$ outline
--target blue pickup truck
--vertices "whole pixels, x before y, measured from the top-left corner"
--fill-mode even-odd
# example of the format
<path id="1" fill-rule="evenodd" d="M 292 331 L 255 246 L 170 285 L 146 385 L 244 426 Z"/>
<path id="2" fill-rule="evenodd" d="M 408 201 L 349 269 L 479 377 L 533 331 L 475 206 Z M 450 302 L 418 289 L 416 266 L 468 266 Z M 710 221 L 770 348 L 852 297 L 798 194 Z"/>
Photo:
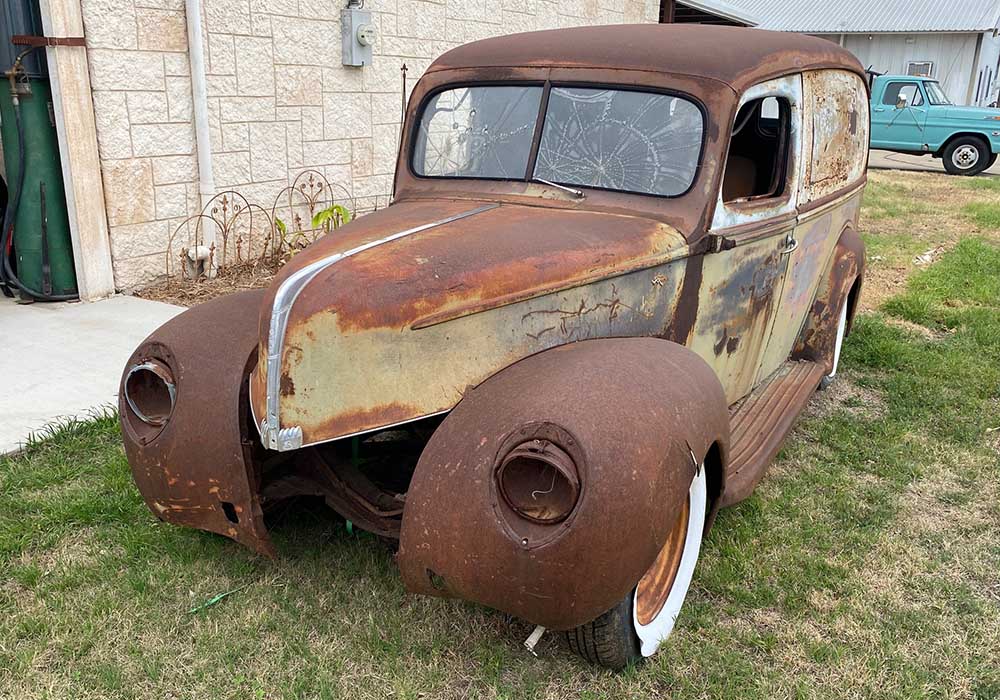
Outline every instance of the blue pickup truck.
<path id="1" fill-rule="evenodd" d="M 914 154 L 931 154 L 942 159 L 946 172 L 956 175 L 976 175 L 992 165 L 1000 152 L 1000 109 L 961 106 L 953 105 L 935 79 L 900 75 L 874 75 L 871 87 L 871 148 Z"/>

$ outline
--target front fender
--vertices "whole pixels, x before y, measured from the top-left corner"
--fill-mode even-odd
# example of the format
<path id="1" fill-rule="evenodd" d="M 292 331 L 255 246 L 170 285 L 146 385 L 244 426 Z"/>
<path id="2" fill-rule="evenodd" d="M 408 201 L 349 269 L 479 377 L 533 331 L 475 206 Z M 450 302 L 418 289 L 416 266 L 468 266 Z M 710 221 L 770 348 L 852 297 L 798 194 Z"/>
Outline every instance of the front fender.
<path id="1" fill-rule="evenodd" d="M 660 552 L 697 467 L 714 444 L 724 462 L 728 450 L 729 426 L 724 391 L 709 365 L 683 346 L 653 337 L 589 340 L 553 348 L 517 362 L 468 392 L 427 443 L 412 479 L 403 516 L 398 562 L 405 584 L 411 592 L 467 599 L 554 629 L 568 629 L 596 618 L 630 591 Z M 557 524 L 541 524 L 522 519 L 501 502 L 494 471 L 504 456 L 535 437 L 551 441 L 571 456 L 579 475 L 579 496 L 572 514 Z"/>
<path id="2" fill-rule="evenodd" d="M 248 420 L 247 375 L 256 357 L 258 314 L 264 291 L 248 291 L 206 302 L 173 318 L 143 341 L 127 363 L 119 392 L 119 411 L 125 450 L 136 483 L 149 509 L 162 520 L 225 535 L 265 555 L 275 554 L 264 523 L 258 496 L 259 477 L 253 453 L 260 450 L 253 427 Z M 130 367 L 153 358 L 169 365 L 177 388 L 173 410 L 162 430 L 152 431 L 135 417 L 125 400 L 124 383 Z"/>

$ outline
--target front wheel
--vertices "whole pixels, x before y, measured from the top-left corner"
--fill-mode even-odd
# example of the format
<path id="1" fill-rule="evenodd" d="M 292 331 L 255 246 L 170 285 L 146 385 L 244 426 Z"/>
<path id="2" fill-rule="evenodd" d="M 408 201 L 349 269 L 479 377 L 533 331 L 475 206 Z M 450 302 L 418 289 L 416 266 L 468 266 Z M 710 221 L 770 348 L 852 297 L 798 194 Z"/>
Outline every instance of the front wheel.
<path id="1" fill-rule="evenodd" d="M 653 654 L 672 631 L 690 586 L 700 549 L 707 511 L 707 479 L 703 465 L 692 481 L 687 498 L 678 514 L 678 518 L 657 558 L 632 591 L 612 608 L 591 622 L 564 633 L 569 649 L 590 662 L 612 669 L 621 669 Z"/>
<path id="2" fill-rule="evenodd" d="M 943 154 L 943 164 L 948 173 L 954 175 L 965 175 L 969 176 L 978 174 L 990 166 L 992 155 L 988 146 L 982 139 L 970 136 L 965 136 L 954 139 L 945 147 Z"/>

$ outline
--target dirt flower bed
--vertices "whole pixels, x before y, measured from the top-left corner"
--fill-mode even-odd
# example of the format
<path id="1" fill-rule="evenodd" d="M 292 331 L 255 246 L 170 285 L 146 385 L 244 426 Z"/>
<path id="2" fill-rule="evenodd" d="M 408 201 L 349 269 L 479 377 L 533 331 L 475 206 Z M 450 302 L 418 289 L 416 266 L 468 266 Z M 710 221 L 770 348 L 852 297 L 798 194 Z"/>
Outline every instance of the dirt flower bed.
<path id="1" fill-rule="evenodd" d="M 213 279 L 187 280 L 171 279 L 136 291 L 134 295 L 139 297 L 186 307 L 190 307 L 218 297 L 242 291 L 267 287 L 283 264 L 258 262 L 231 268 Z"/>

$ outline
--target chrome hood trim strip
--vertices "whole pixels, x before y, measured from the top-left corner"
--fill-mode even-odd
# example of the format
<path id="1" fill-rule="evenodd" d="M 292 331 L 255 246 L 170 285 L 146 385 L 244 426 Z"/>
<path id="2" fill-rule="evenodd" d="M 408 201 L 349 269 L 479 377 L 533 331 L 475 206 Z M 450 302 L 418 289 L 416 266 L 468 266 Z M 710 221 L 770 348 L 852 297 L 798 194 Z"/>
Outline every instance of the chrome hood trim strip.
<path id="1" fill-rule="evenodd" d="M 266 414 L 258 425 L 262 443 L 267 448 L 279 451 L 287 451 L 302 447 L 302 429 L 296 426 L 282 428 L 279 415 L 279 400 L 281 361 L 285 336 L 290 312 L 299 294 L 314 277 L 328 267 L 346 258 L 387 243 L 499 207 L 500 203 L 491 203 L 432 222 L 404 230 L 313 262 L 297 271 L 282 282 L 275 295 L 271 311 L 268 338 L 266 393 Z"/>

